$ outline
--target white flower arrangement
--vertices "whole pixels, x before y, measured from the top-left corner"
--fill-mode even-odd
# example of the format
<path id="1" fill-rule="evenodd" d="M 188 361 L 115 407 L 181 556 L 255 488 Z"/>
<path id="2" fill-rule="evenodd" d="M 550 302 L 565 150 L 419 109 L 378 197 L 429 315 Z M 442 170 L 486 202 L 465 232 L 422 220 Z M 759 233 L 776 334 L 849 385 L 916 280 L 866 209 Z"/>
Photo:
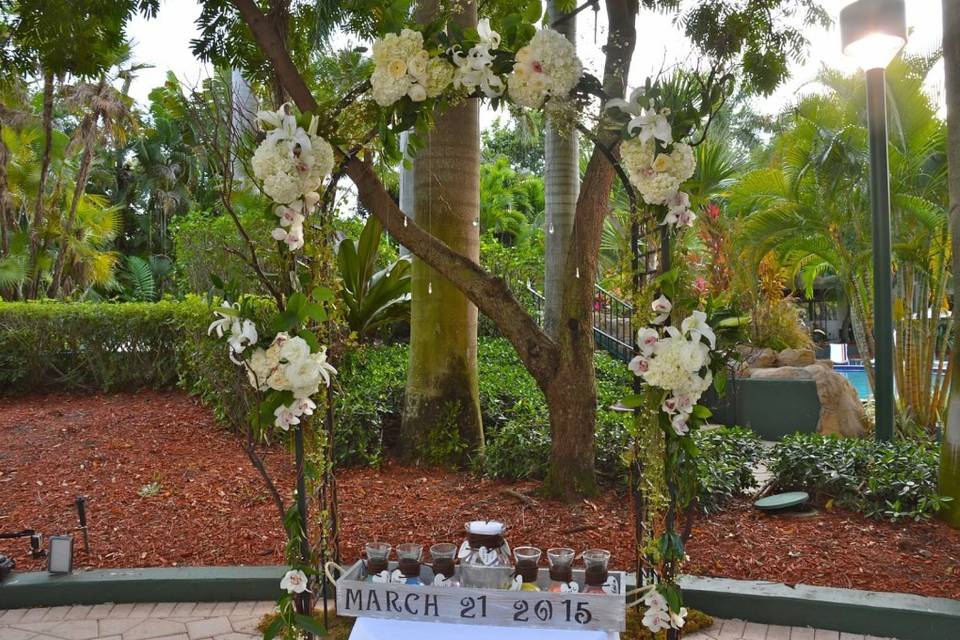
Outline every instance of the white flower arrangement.
<path id="1" fill-rule="evenodd" d="M 478 22 L 477 30 L 481 40 L 465 54 L 460 51 L 458 46 L 453 47 L 450 51 L 456 70 L 453 79 L 454 87 L 466 89 L 470 93 L 479 88 L 487 98 L 496 98 L 503 94 L 505 86 L 502 78 L 493 71 L 494 56 L 492 50 L 498 47 L 501 39 L 499 33 L 491 29 L 488 18 L 484 18 Z"/>
<path id="2" fill-rule="evenodd" d="M 309 132 L 296 124 L 295 116 L 288 114 L 285 105 L 277 111 L 262 111 L 257 114 L 258 125 L 268 133 L 254 154 L 251 161 L 255 178 L 260 182 L 266 195 L 279 205 L 275 209 L 280 225 L 270 233 L 276 241 L 284 242 L 291 251 L 299 249 L 304 245 L 304 234 L 303 223 L 321 199 L 317 192 L 323 180 L 332 170 L 334 163 L 333 149 L 327 141 L 316 135 L 317 119 L 312 119 Z"/>
<path id="3" fill-rule="evenodd" d="M 373 53 L 374 71 L 370 79 L 373 98 L 380 106 L 388 107 L 406 96 L 416 103 L 440 95 L 453 80 L 455 68 L 444 59 L 431 56 L 423 47 L 423 38 L 420 32 L 404 28 L 399 34 L 391 33 L 375 41 L 372 49 Z"/>
<path id="4" fill-rule="evenodd" d="M 251 162 L 255 178 L 260 181 L 266 194 L 275 202 L 282 205 L 290 205 L 306 195 L 317 191 L 322 181 L 332 170 L 334 163 L 333 149 L 328 142 L 315 134 L 317 121 L 313 120 L 310 132 L 298 126 L 293 115 L 286 113 L 286 105 L 275 112 L 265 111 L 258 112 L 257 119 L 262 129 L 268 130 L 266 137 L 254 153 Z"/>
<path id="5" fill-rule="evenodd" d="M 672 428 L 679 437 L 689 433 L 688 421 L 698 400 L 714 381 L 709 367 L 711 360 L 711 351 L 716 345 L 715 333 L 706 320 L 706 314 L 701 311 L 695 311 L 682 322 L 679 329 L 673 326 L 667 326 L 661 331 L 652 327 L 641 329 L 637 337 L 640 352 L 629 364 L 630 370 L 648 384 L 670 392 L 660 408 L 670 417 Z M 662 296 L 652 304 L 654 312 L 658 313 L 656 325 L 662 323 L 672 307 L 671 302 Z"/>
<path id="6" fill-rule="evenodd" d="M 519 105 L 535 109 L 540 108 L 546 100 L 552 97 L 565 98 L 576 85 L 582 75 L 582 64 L 576 53 L 575 47 L 565 36 L 554 30 L 547 28 L 538 31 L 527 46 L 523 47 L 516 52 L 513 70 L 508 77 L 508 90 L 513 102 Z"/>
<path id="7" fill-rule="evenodd" d="M 309 346 L 303 338 L 289 336 L 285 331 L 277 334 L 272 343 L 268 349 L 257 348 L 252 354 L 248 363 L 248 375 L 251 385 L 261 391 L 272 389 L 278 391 L 291 391 L 296 399 L 308 398 L 317 392 L 321 383 L 328 387 L 331 381 L 330 376 L 337 373 L 336 369 L 327 361 L 325 348 L 316 353 L 311 353 Z"/>
<path id="8" fill-rule="evenodd" d="M 680 185 L 692 176 L 696 168 L 696 164 L 692 149 L 688 144 L 675 142 L 671 152 L 656 153 L 655 138 L 651 137 L 644 141 L 637 137 L 624 141 L 621 147 L 621 161 L 632 183 L 638 190 L 644 201 L 650 205 L 666 205 L 678 193 Z"/>

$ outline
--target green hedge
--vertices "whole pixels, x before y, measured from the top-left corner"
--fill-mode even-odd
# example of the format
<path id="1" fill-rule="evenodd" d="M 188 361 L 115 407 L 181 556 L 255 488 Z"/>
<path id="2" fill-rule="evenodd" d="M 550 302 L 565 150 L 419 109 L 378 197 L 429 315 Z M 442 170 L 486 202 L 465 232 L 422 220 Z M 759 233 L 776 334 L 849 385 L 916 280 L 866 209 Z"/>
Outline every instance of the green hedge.
<path id="1" fill-rule="evenodd" d="M 771 451 L 769 467 L 774 476 L 776 488 L 782 490 L 805 490 L 824 500 L 833 500 L 839 505 L 860 511 L 871 517 L 895 520 L 911 518 L 920 521 L 939 510 L 947 499 L 937 493 L 937 477 L 939 465 L 939 447 L 933 442 L 905 439 L 883 442 L 865 439 L 844 439 L 816 434 L 796 434 L 786 438 Z"/>
<path id="2" fill-rule="evenodd" d="M 214 316 L 207 302 L 193 295 L 182 301 L 119 304 L 42 302 L 9 303 L 0 301 L 0 388 L 5 393 L 56 391 L 103 392 L 132 391 L 144 388 L 165 389 L 180 385 L 212 407 L 219 419 L 233 424 L 243 419 L 253 394 L 241 371 L 229 363 L 224 344 L 206 335 L 207 329 Z M 270 303 L 262 302 L 263 317 L 270 312 Z"/>
<path id="3" fill-rule="evenodd" d="M 171 387 L 177 383 L 177 346 L 181 339 L 182 326 L 177 316 L 180 305 L 174 302 L 122 304 L 30 302 L 26 303 L 0 303 L 0 387 L 6 392 L 47 391 L 113 391 Z"/>

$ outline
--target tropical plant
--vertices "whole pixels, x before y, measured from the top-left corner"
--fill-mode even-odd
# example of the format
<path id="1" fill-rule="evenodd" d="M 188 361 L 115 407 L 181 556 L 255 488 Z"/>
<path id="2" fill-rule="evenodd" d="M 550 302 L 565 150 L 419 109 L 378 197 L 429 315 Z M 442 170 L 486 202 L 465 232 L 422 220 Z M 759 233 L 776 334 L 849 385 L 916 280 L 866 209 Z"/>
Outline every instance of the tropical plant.
<path id="1" fill-rule="evenodd" d="M 788 270 L 790 278 L 798 277 L 810 293 L 815 279 L 824 274 L 836 275 L 849 302 L 855 338 L 873 384 L 872 299 L 871 246 L 868 181 L 869 170 L 863 81 L 861 76 L 846 77 L 835 71 L 823 70 L 818 79 L 827 92 L 804 98 L 789 117 L 786 129 L 775 138 L 767 165 L 746 174 L 727 191 L 728 208 L 742 219 L 740 240 L 746 259 L 757 265 L 771 251 Z M 935 58 L 909 57 L 894 60 L 888 71 L 891 189 L 894 236 L 894 259 L 897 278 L 895 297 L 898 362 L 896 369 L 899 411 L 932 430 L 944 414 L 949 376 L 931 376 L 931 370 L 944 368 L 947 341 L 942 339 L 940 313 L 946 306 L 948 256 L 943 123 L 937 118 L 935 105 L 922 87 Z"/>
<path id="2" fill-rule="evenodd" d="M 382 234 L 382 224 L 371 215 L 364 226 L 357 241 L 345 237 L 339 244 L 337 250 L 337 262 L 343 286 L 339 294 L 346 308 L 345 319 L 351 331 L 356 332 L 361 338 L 368 337 L 381 327 L 391 323 L 409 319 L 410 307 L 410 258 L 402 257 L 385 268 L 376 271 Z"/>

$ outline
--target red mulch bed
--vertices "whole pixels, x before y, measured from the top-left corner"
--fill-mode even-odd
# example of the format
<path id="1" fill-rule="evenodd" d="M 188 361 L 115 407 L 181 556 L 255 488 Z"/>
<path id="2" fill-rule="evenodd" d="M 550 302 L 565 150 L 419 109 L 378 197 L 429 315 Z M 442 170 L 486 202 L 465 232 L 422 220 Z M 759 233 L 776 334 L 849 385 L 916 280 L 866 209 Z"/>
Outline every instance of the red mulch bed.
<path id="1" fill-rule="evenodd" d="M 86 557 L 78 540 L 76 564 L 90 568 L 234 564 L 271 564 L 281 562 L 283 535 L 274 506 L 233 435 L 218 428 L 209 411 L 181 392 L 143 393 L 105 396 L 53 395 L 0 399 L 0 532 L 32 527 L 51 535 L 77 526 L 73 503 L 76 495 L 89 495 L 91 554 Z M 773 517 L 754 511 L 747 501 L 736 501 L 726 511 L 697 522 L 689 548 L 691 561 L 686 568 L 692 574 L 912 593 L 960 599 L 960 533 L 938 522 L 890 524 L 840 510 L 803 517 Z M 536 482 L 500 483 L 442 470 L 411 469 L 388 463 L 381 470 L 351 469 L 338 474 L 342 524 L 341 548 L 347 561 L 355 559 L 364 540 L 383 539 L 392 543 L 460 541 L 464 521 L 492 517 L 510 523 L 510 541 L 541 546 L 603 547 L 612 550 L 616 566 L 626 569 L 632 556 L 632 527 L 627 499 L 610 490 L 595 500 L 569 505 L 542 500 L 530 505 L 502 492 L 509 488 L 524 494 L 536 488 Z M 266 463 L 285 488 L 292 484 L 292 472 L 287 453 L 278 448 L 263 452 Z M 1 540 L 0 552 L 14 557 L 20 570 L 41 569 L 42 564 L 27 557 L 27 540 Z M 141 497 L 137 491 L 152 481 L 162 486 L 157 496 Z"/>

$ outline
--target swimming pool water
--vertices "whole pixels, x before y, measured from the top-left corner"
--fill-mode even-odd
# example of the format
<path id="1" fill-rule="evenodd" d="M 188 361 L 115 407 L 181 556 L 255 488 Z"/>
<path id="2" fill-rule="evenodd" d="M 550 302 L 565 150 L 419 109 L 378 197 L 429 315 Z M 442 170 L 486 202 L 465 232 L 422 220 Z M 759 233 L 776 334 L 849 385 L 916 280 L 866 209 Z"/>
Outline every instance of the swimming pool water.
<path id="1" fill-rule="evenodd" d="M 856 389 L 860 398 L 865 399 L 872 397 L 872 393 L 870 389 L 868 378 L 865 370 L 861 367 L 835 367 L 836 370 L 847 378 Z"/>

